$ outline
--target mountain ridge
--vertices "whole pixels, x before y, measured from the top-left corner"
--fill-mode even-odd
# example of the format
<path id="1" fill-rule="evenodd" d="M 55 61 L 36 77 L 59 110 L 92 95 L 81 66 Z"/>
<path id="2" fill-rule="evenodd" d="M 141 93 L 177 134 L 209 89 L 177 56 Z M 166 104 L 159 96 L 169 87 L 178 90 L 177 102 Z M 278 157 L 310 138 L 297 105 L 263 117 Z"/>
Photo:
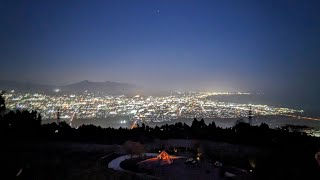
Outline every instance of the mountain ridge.
<path id="1" fill-rule="evenodd" d="M 0 90 L 9 91 L 15 90 L 14 91 L 23 93 L 27 92 L 32 93 L 54 93 L 57 88 L 62 93 L 83 93 L 84 91 L 91 92 L 103 92 L 109 94 L 129 94 L 137 92 L 142 90 L 142 88 L 136 85 L 127 83 L 108 81 L 100 82 L 96 82 L 85 80 L 65 85 L 50 85 L 38 84 L 30 82 L 22 82 L 6 80 L 0 80 Z"/>

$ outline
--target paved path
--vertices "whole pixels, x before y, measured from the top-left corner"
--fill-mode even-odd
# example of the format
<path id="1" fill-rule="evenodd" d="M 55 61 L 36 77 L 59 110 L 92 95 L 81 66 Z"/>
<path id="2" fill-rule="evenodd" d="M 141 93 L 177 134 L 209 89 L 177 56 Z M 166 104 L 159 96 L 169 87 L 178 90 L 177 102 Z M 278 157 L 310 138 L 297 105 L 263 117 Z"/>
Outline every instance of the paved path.
<path id="1" fill-rule="evenodd" d="M 117 158 L 116 158 L 113 160 L 108 164 L 108 168 L 115 169 L 113 170 L 127 171 L 125 170 L 120 167 L 120 163 L 125 160 L 132 158 L 136 158 L 140 156 L 136 155 L 132 155 L 134 156 L 128 155 L 123 155 L 125 156 L 121 156 Z M 151 157 L 155 157 L 160 154 L 157 153 L 144 153 L 143 156 Z"/>

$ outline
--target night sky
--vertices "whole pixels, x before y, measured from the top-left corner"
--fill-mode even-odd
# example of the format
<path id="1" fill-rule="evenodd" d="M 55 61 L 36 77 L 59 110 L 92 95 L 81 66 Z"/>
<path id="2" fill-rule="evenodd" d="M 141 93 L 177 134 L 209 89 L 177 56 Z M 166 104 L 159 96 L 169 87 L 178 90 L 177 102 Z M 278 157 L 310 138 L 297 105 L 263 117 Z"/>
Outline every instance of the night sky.
<path id="1" fill-rule="evenodd" d="M 306 94 L 311 97 L 319 97 L 320 87 L 320 0 L 302 0 L 298 1 L 290 0 L 284 1 L 280 0 L 244 1 L 224 0 L 215 1 L 193 0 L 148 0 L 144 1 L 136 0 L 87 0 L 67 0 L 55 1 L 33 0 L 6 0 L 0 2 L 0 56 L 1 64 L 0 79 L 47 84 L 54 84 L 61 85 L 84 80 L 97 81 L 113 81 L 133 83 L 141 86 L 184 89 L 194 89 L 275 92 L 284 94 L 289 93 L 297 95 Z"/>

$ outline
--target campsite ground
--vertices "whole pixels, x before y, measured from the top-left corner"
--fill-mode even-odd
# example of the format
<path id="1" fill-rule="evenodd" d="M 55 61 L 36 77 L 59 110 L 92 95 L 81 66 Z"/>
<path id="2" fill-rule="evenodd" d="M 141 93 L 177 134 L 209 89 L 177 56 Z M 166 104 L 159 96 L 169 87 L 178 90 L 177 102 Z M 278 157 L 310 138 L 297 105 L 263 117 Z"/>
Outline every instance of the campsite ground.
<path id="1" fill-rule="evenodd" d="M 191 162 L 186 163 L 186 158 L 171 159 L 174 161 L 171 163 L 165 163 L 165 160 L 161 160 L 157 158 L 143 157 L 135 157 L 122 161 L 120 164 L 121 168 L 127 171 L 135 172 L 141 174 L 146 174 L 162 179 L 178 180 L 181 179 L 193 180 L 202 179 L 213 179 L 217 180 L 226 178 L 225 173 L 226 171 L 228 175 L 236 176 L 239 178 L 244 177 L 249 180 L 254 178 L 250 174 L 250 173 L 244 170 L 230 166 L 220 167 L 216 167 L 208 161 L 204 159 L 199 161 L 195 160 L 193 163 Z"/>
<path id="2" fill-rule="evenodd" d="M 104 145 L 83 143 L 63 142 L 53 142 L 49 143 L 39 142 L 19 142 L 15 143 L 9 143 L 1 150 L 1 154 L 4 166 L 4 176 L 9 177 L 12 179 L 46 179 L 50 180 L 61 179 L 77 179 L 81 180 L 88 179 L 128 179 L 139 178 L 133 173 L 129 173 L 111 170 L 107 168 L 108 162 L 117 157 L 118 156 L 112 153 L 119 150 L 119 145 Z M 174 166 L 167 167 L 165 166 L 161 167 L 158 171 L 154 172 L 156 176 L 165 178 L 172 177 L 169 179 L 179 179 L 178 173 L 179 173 L 186 177 L 200 177 L 196 175 L 200 172 L 205 179 L 213 176 L 214 170 L 206 171 L 206 168 L 186 165 L 183 160 L 175 160 Z"/>
<path id="3" fill-rule="evenodd" d="M 118 156 L 112 152 L 117 151 L 120 146 L 116 145 L 103 145 L 83 143 L 63 142 L 14 142 L 4 142 L 4 147 L 1 148 L 0 155 L 2 162 L 2 177 L 8 177 L 5 179 L 46 179 L 50 180 L 63 179 L 76 179 L 80 180 L 91 179 L 140 179 L 145 178 L 139 178 L 133 173 L 129 173 L 111 170 L 107 168 L 108 163 Z M 243 162 L 243 164 L 250 162 L 251 157 L 255 157 L 256 167 L 255 175 L 259 179 L 320 179 L 315 177 L 319 177 L 319 169 L 314 158 L 314 151 L 306 152 L 302 147 L 298 149 L 296 148 L 284 147 L 267 151 L 260 151 L 255 148 L 241 145 L 235 145 L 217 142 L 211 142 L 201 141 L 200 144 L 203 144 L 205 152 L 210 152 L 207 156 L 219 161 L 226 165 L 238 167 L 246 169 L 237 163 L 233 164 L 232 162 Z M 187 165 L 182 162 L 177 161 L 173 163 L 181 166 L 163 167 L 156 172 L 161 177 L 182 177 L 177 174 L 190 173 L 182 175 L 191 178 L 193 173 L 197 174 L 197 169 L 192 170 L 193 167 Z M 180 140 L 168 140 L 155 143 L 148 145 L 155 148 L 161 147 L 164 143 L 179 145 Z M 206 171 L 208 166 L 204 165 L 199 171 L 203 174 L 203 178 L 211 176 L 215 168 L 213 167 L 208 170 L 211 172 Z M 226 169 L 226 172 L 233 172 L 232 170 Z"/>
<path id="4" fill-rule="evenodd" d="M 156 169 L 155 174 L 162 179 L 173 179 L 177 180 L 182 179 L 194 180 L 203 179 L 213 179 L 217 180 L 222 179 L 221 175 L 220 174 L 220 168 L 215 168 L 211 166 L 208 163 L 202 162 L 195 164 L 187 164 L 185 163 L 185 159 L 176 159 L 172 164 L 165 166 L 161 166 Z"/>
<path id="5" fill-rule="evenodd" d="M 7 177 L 10 179 L 42 179 L 51 180 L 72 179 L 85 180 L 94 179 L 98 180 L 113 179 L 132 179 L 134 175 L 116 171 L 107 168 L 107 163 L 115 157 L 112 155 L 102 159 L 101 158 L 113 152 L 118 147 L 113 145 L 102 145 L 81 143 L 61 142 L 50 143 L 32 142 L 21 142 L 19 143 L 9 144 L 4 148 L 2 148 L 1 157 L 4 167 L 4 171 L 3 177 Z M 19 176 L 16 176 L 20 170 Z"/>

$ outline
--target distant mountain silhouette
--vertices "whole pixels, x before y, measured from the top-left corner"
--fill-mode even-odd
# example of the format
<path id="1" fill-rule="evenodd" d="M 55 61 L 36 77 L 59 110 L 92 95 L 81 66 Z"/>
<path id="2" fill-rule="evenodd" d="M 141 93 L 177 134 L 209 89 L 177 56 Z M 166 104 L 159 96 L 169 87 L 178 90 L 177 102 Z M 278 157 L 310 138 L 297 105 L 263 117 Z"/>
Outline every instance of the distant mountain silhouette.
<path id="1" fill-rule="evenodd" d="M 108 81 L 104 82 L 91 82 L 86 80 L 80 82 L 60 87 L 61 91 L 77 93 L 83 93 L 84 91 L 93 92 L 104 92 L 110 94 L 133 94 L 137 93 L 142 90 L 140 89 L 135 85 L 126 83 L 112 82 Z"/>
<path id="2" fill-rule="evenodd" d="M 136 94 L 142 91 L 142 89 L 135 85 L 126 83 L 114 82 L 107 81 L 105 82 L 92 82 L 87 80 L 72 84 L 62 86 L 46 85 L 38 84 L 23 82 L 0 80 L 0 90 L 4 90 L 8 92 L 14 90 L 17 92 L 21 92 L 23 93 L 27 92 L 34 93 L 55 93 L 54 90 L 59 89 L 61 93 L 71 93 L 78 94 L 86 92 L 84 91 L 91 92 L 95 92 L 93 93 L 101 92 L 113 95 L 122 95 L 120 94 L 132 95 Z"/>

